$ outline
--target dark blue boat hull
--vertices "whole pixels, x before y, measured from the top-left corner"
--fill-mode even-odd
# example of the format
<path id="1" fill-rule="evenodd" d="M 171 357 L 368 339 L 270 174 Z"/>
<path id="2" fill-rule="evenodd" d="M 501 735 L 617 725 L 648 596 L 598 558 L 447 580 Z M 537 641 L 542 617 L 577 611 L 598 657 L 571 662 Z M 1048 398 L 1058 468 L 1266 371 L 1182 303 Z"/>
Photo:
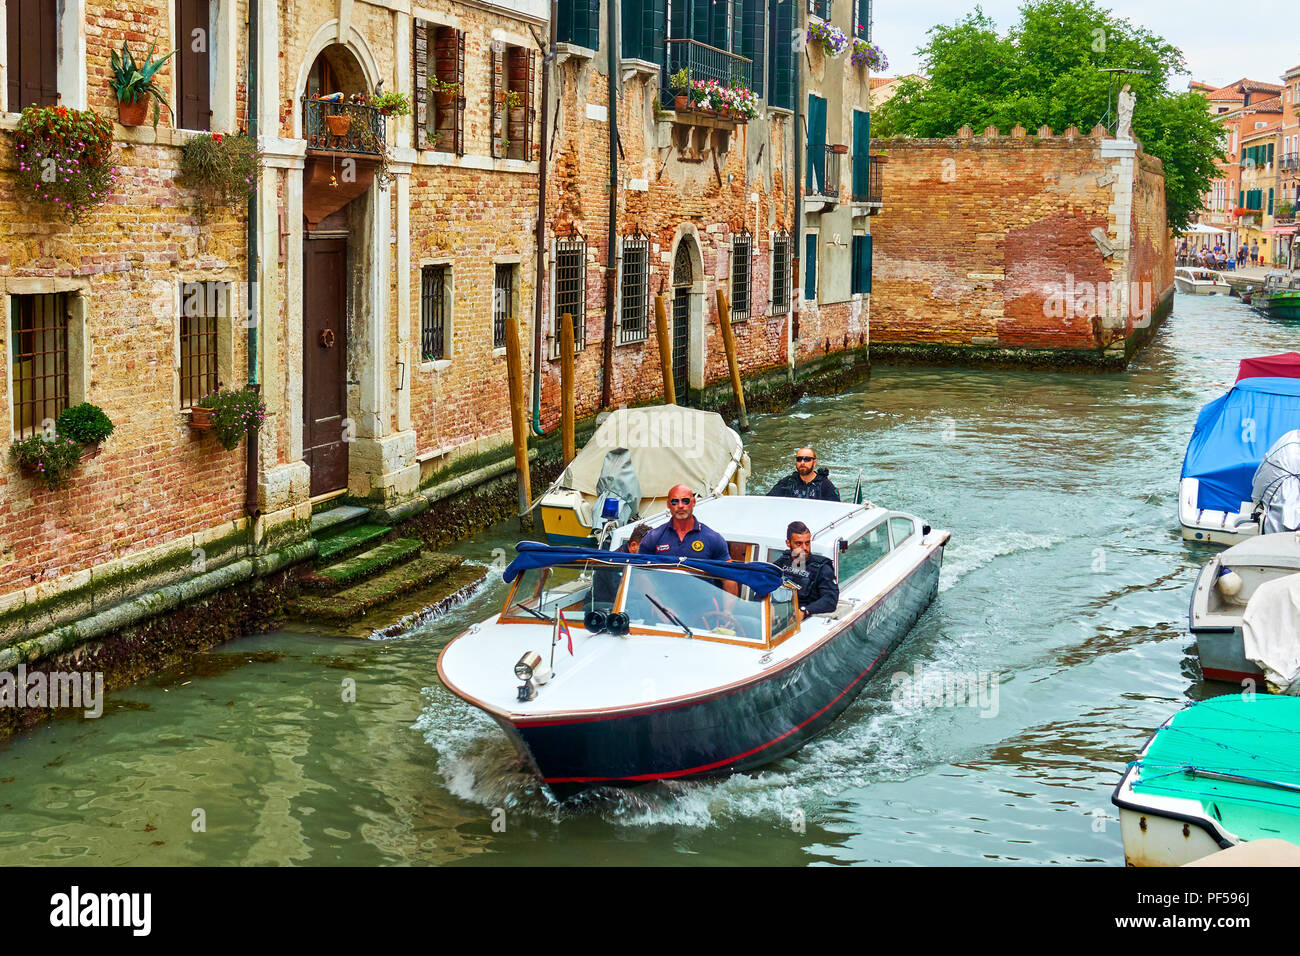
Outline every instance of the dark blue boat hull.
<path id="1" fill-rule="evenodd" d="M 935 598 L 943 549 L 938 548 L 876 603 L 864 609 L 834 635 L 779 668 L 747 682 L 657 708 L 568 718 L 508 721 L 498 715 L 498 721 L 557 796 L 604 784 L 624 785 L 663 779 L 685 779 L 722 775 L 756 768 L 788 755 L 826 728 L 854 699 Z"/>

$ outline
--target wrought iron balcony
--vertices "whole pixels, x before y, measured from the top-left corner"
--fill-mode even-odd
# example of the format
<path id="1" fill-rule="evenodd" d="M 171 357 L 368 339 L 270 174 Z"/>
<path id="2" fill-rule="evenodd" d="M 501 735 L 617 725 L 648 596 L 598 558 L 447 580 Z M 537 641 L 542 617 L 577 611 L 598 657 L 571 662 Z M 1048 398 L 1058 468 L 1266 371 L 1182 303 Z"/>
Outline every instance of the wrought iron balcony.
<path id="1" fill-rule="evenodd" d="M 868 163 L 865 187 L 865 192 L 861 191 L 863 185 L 856 173 L 854 179 L 854 202 L 880 205 L 883 201 L 883 174 L 884 158 L 873 155 L 868 157 Z"/>
<path id="2" fill-rule="evenodd" d="M 385 117 L 378 108 L 366 105 L 310 99 L 303 96 L 303 128 L 308 150 L 379 155 L 384 154 L 386 132 Z"/>
<path id="3" fill-rule="evenodd" d="M 665 43 L 665 74 L 661 83 L 661 100 L 665 107 L 672 108 L 674 99 L 681 92 L 672 88 L 671 78 L 685 69 L 692 83 L 713 80 L 725 87 L 740 86 L 752 90 L 752 61 L 748 58 L 690 39 L 667 39 Z"/>
<path id="4" fill-rule="evenodd" d="M 838 200 L 840 194 L 841 164 L 844 146 L 825 145 L 822 163 L 817 163 L 815 153 L 809 156 L 808 182 L 806 184 L 806 192 L 809 197 L 819 197 L 832 200 Z"/>
<path id="5" fill-rule="evenodd" d="M 1300 170 L 1300 153 L 1294 152 L 1283 154 L 1280 161 L 1280 169 L 1283 171 L 1292 172 Z"/>

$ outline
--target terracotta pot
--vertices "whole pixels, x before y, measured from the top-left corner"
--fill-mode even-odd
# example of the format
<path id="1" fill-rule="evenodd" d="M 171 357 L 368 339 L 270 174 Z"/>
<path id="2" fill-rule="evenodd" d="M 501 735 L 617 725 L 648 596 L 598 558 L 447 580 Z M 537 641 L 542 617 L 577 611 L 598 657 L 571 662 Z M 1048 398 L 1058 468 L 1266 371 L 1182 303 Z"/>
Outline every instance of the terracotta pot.
<path id="1" fill-rule="evenodd" d="M 101 452 L 101 446 L 99 442 L 91 442 L 83 445 L 80 461 L 83 463 L 93 458 L 98 457 Z"/>
<path id="2" fill-rule="evenodd" d="M 674 103 L 675 110 L 684 110 L 688 108 L 689 104 L 689 98 L 685 95 L 676 95 Z"/>
<path id="3" fill-rule="evenodd" d="M 149 100 L 148 96 L 142 96 L 133 103 L 118 102 L 118 109 L 119 123 L 124 126 L 138 126 L 144 123 L 148 112 Z"/>
<path id="4" fill-rule="evenodd" d="M 195 406 L 190 409 L 190 426 L 197 430 L 207 430 L 212 427 L 210 419 L 213 409 Z"/>
<path id="5" fill-rule="evenodd" d="M 351 126 L 353 117 L 350 115 L 344 115 L 332 114 L 325 117 L 327 126 L 331 134 L 337 137 L 346 136 Z"/>
<path id="6" fill-rule="evenodd" d="M 830 147 L 831 151 L 834 153 L 843 155 L 848 153 L 848 146 L 844 144 L 837 144 Z"/>

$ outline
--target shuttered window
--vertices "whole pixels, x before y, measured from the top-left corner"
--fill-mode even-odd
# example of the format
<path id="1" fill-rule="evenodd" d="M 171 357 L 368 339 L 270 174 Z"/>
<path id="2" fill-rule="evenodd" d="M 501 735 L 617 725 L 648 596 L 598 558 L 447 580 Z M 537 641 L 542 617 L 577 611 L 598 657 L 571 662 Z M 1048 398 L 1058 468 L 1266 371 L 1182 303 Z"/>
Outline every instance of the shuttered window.
<path id="1" fill-rule="evenodd" d="M 559 0 L 557 7 L 556 35 L 558 42 L 568 43 L 594 50 L 598 48 L 600 9 L 599 0 Z"/>
<path id="2" fill-rule="evenodd" d="M 212 117 L 210 87 L 211 65 L 211 35 L 209 17 L 209 0 L 176 0 L 177 53 L 174 59 L 175 67 L 178 113 L 177 120 L 180 128 L 194 130 L 210 130 Z"/>
<path id="3" fill-rule="evenodd" d="M 811 195 L 823 195 L 825 187 L 826 165 L 826 140 L 827 100 L 809 93 L 807 121 L 808 125 L 806 190 Z"/>
<path id="4" fill-rule="evenodd" d="M 871 290 L 872 260 L 872 237 L 868 235 L 854 235 L 852 241 L 851 257 L 852 261 L 852 293 L 859 294 L 869 294 Z"/>
<path id="5" fill-rule="evenodd" d="M 768 101 L 770 105 L 793 110 L 795 71 L 798 67 L 795 58 L 796 7 L 794 1 L 773 4 L 770 21 L 769 46 L 769 86 Z"/>
<path id="6" fill-rule="evenodd" d="M 417 148 L 429 148 L 462 156 L 465 152 L 465 33 L 450 27 L 434 25 L 415 17 L 412 30 L 414 79 L 413 92 Z"/>
<path id="7" fill-rule="evenodd" d="M 533 160 L 534 129 L 536 122 L 535 100 L 536 80 L 536 52 L 527 48 L 502 44 L 498 47 L 494 45 L 491 56 L 491 79 L 492 109 L 491 128 L 493 157 L 526 160 Z"/>
<path id="8" fill-rule="evenodd" d="M 636 58 L 656 64 L 663 64 L 664 42 L 667 26 L 667 0 L 622 0 L 622 17 L 620 26 L 622 31 L 622 55 L 626 58 Z"/>
<path id="9" fill-rule="evenodd" d="M 753 61 L 750 69 L 751 81 L 751 89 L 761 96 L 765 90 L 764 73 L 765 38 L 767 29 L 766 16 L 767 3 L 763 0 L 743 0 L 739 46 L 735 52 Z"/>
<path id="10" fill-rule="evenodd" d="M 852 33 L 853 37 L 869 40 L 871 25 L 871 0 L 853 0 L 853 28 Z"/>
<path id="11" fill-rule="evenodd" d="M 870 191 L 869 175 L 870 167 L 869 159 L 870 145 L 870 114 L 864 111 L 854 110 L 853 115 L 852 193 L 854 201 L 865 201 Z"/>
<path id="12" fill-rule="evenodd" d="M 807 233 L 805 237 L 805 256 L 803 265 L 805 278 L 804 301 L 813 302 L 817 300 L 817 269 L 818 233 Z"/>
<path id="13" fill-rule="evenodd" d="M 8 71 L 7 109 L 16 113 L 28 106 L 52 106 L 58 103 L 57 73 L 58 69 L 57 0 L 6 0 L 7 58 Z"/>

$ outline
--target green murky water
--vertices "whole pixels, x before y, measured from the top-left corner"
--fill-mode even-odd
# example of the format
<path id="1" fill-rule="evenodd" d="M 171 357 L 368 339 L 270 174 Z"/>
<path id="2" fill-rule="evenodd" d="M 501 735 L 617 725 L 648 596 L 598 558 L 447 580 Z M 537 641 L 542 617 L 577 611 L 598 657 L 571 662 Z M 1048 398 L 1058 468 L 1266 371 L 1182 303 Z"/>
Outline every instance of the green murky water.
<path id="1" fill-rule="evenodd" d="M 441 647 L 469 623 L 493 613 L 504 593 L 498 572 L 467 605 L 391 641 L 352 642 L 289 634 L 260 635 L 223 648 L 186 670 L 112 695 L 102 719 L 55 722 L 0 746 L 0 863 L 130 864 L 622 863 L 627 864 L 999 863 L 1123 864 L 1121 840 L 1108 797 L 1120 771 L 1153 729 L 1185 700 L 1223 690 L 1201 682 L 1185 624 L 1189 587 L 1206 553 L 1181 543 L 1175 519 L 1176 475 L 1197 409 L 1232 382 L 1239 357 L 1293 349 L 1300 335 L 1228 299 L 1179 297 L 1174 314 L 1128 373 L 1108 376 L 882 367 L 860 389 L 833 397 L 807 399 L 780 416 L 760 416 L 747 440 L 761 489 L 780 476 L 795 445 L 814 441 L 843 484 L 862 466 L 870 498 L 953 530 L 937 601 L 887 668 L 823 737 L 761 773 L 707 783 L 643 788 L 578 811 L 556 811 L 513 766 L 513 754 L 496 727 L 439 687 L 434 663 Z M 889 673 L 918 673 L 926 675 L 996 675 L 997 696 L 976 707 L 924 707 L 894 696 Z M 464 553 L 485 563 L 515 539 L 504 526 L 465 545 Z M 355 681 L 356 703 L 343 701 L 347 681 Z"/>

